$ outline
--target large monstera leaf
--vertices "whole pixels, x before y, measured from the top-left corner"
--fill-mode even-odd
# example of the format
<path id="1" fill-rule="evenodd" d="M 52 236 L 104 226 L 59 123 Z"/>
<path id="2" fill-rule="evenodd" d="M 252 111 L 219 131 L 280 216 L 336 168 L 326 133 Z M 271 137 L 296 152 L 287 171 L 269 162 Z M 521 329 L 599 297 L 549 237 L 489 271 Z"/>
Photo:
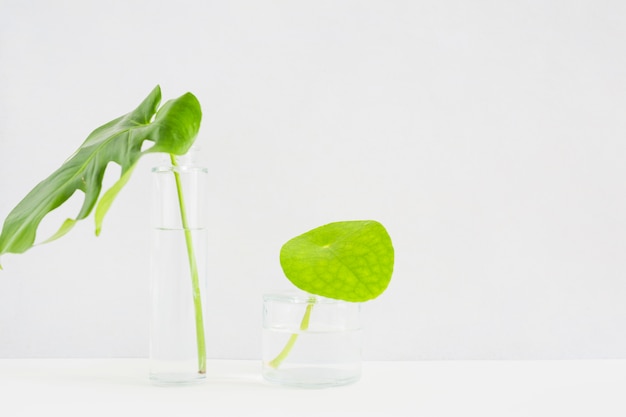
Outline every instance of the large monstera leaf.
<path id="1" fill-rule="evenodd" d="M 96 235 L 100 232 L 103 218 L 115 197 L 127 182 L 140 157 L 146 153 L 161 152 L 177 155 L 184 155 L 192 145 L 199 130 L 202 115 L 199 102 L 193 94 L 188 93 L 167 102 L 159 109 L 161 91 L 158 85 L 136 109 L 94 130 L 74 154 L 58 169 L 29 192 L 7 216 L 0 235 L 0 255 L 7 253 L 23 253 L 34 245 L 38 226 L 46 215 L 66 201 L 78 190 L 84 192 L 84 201 L 76 217 L 65 221 L 56 234 L 45 242 L 52 241 L 67 233 L 77 221 L 86 218 L 96 206 Z M 121 166 L 121 178 L 99 199 L 106 167 L 111 161 Z M 153 142 L 152 146 L 142 151 L 145 140 Z"/>

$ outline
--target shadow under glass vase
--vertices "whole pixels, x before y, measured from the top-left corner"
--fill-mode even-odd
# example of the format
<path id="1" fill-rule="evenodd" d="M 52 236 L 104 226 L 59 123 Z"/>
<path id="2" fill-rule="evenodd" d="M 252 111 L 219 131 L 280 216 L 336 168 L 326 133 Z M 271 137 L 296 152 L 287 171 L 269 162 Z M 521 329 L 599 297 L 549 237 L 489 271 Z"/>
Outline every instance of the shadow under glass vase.
<path id="1" fill-rule="evenodd" d="M 206 199 L 206 185 L 207 169 L 194 166 L 160 166 L 153 169 L 154 184 L 152 214 L 151 260 L 150 271 L 150 379 L 156 384 L 187 384 L 202 381 L 206 374 L 206 349 L 204 331 L 207 256 Z"/>

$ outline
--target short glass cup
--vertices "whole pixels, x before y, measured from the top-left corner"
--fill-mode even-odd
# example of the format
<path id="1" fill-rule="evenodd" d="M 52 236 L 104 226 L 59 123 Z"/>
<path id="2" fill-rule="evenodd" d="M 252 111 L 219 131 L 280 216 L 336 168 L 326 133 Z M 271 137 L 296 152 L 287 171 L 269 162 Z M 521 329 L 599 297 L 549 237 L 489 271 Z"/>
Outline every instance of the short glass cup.
<path id="1" fill-rule="evenodd" d="M 361 376 L 362 335 L 360 320 L 360 304 L 301 293 L 267 293 L 263 298 L 262 376 L 268 381 L 277 384 L 307 388 L 322 388 L 349 384 L 358 381 Z"/>

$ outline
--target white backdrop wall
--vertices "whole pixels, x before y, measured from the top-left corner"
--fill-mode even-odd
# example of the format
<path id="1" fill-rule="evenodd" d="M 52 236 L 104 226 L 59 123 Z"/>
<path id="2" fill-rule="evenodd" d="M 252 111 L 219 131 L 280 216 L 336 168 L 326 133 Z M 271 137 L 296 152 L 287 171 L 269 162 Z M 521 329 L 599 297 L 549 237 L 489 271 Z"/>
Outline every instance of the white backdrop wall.
<path id="1" fill-rule="evenodd" d="M 290 288 L 277 263 L 281 244 L 293 236 L 329 221 L 371 218 L 385 223 L 396 245 L 396 272 L 387 293 L 364 306 L 366 359 L 626 358 L 626 112 L 626 2 L 616 0 L 444 1 L 176 1 L 134 0 L 88 1 L 0 0 L 0 216 L 2 220 L 27 191 L 63 162 L 95 127 L 131 110 L 159 83 L 167 100 L 191 90 L 203 104 L 204 120 L 198 143 L 210 176 L 210 275 L 208 307 L 209 355 L 215 358 L 259 358 L 261 293 Z M 0 276 L 0 357 L 72 357 L 147 356 L 148 319 L 149 170 L 154 160 L 144 160 L 108 215 L 101 237 L 94 237 L 91 217 L 58 242 L 34 248 L 24 255 L 5 255 Z M 42 227 L 49 232 L 60 219 L 74 214 L 79 201 Z"/>

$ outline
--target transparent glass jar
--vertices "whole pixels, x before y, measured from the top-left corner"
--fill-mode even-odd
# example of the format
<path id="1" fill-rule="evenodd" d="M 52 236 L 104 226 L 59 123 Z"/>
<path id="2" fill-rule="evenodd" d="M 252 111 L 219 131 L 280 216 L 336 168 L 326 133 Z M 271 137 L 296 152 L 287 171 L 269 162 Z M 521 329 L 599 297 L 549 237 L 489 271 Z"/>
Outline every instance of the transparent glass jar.
<path id="1" fill-rule="evenodd" d="M 164 166 L 153 168 L 154 184 L 152 218 L 151 276 L 150 346 L 150 379 L 156 383 L 167 384 L 180 384 L 197 382 L 205 378 L 206 364 L 206 353 L 204 321 L 207 260 L 207 217 L 206 185 L 207 169 L 191 165 Z"/>
<path id="2" fill-rule="evenodd" d="M 262 375 L 267 381 L 283 385 L 311 388 L 320 388 L 343 385 L 359 381 L 361 374 L 361 362 L 362 340 L 360 318 L 360 304 L 310 295 L 305 293 L 264 294 L 263 304 Z"/>

